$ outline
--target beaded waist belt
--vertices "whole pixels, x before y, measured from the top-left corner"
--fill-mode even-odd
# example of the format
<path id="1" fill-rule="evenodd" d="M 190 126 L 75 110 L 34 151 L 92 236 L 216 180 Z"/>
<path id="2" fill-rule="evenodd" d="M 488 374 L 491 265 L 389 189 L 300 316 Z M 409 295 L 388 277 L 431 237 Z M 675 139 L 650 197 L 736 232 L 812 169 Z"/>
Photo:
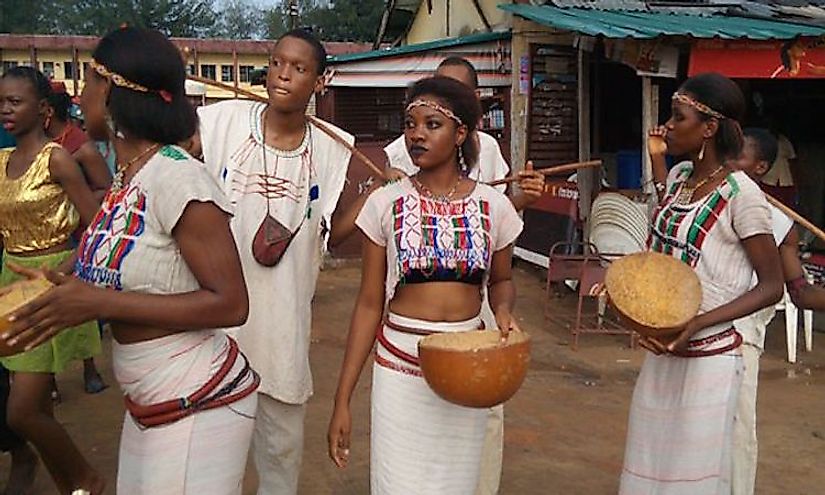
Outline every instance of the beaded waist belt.
<path id="1" fill-rule="evenodd" d="M 418 357 L 407 352 L 397 347 L 388 340 L 384 332 L 384 327 L 403 333 L 424 336 L 440 332 L 403 326 L 392 322 L 385 316 L 383 323 L 377 327 L 376 338 L 379 344 L 392 355 L 402 361 L 411 365 L 415 366 L 415 369 L 407 367 L 401 364 L 389 360 L 381 356 L 376 351 L 375 360 L 376 364 L 389 369 L 414 376 L 422 376 L 420 369 L 420 362 Z M 480 329 L 485 328 L 482 321 Z"/>
<path id="2" fill-rule="evenodd" d="M 743 342 L 743 336 L 732 327 L 718 333 L 696 340 L 689 340 L 686 351 L 674 352 L 673 354 L 680 357 L 708 357 L 723 354 L 741 346 Z M 732 342 L 724 346 L 714 349 L 702 350 L 698 348 L 701 348 L 732 337 Z"/>
<path id="3" fill-rule="evenodd" d="M 203 386 L 188 396 L 149 405 L 140 405 L 133 401 L 128 395 L 124 396 L 125 405 L 130 414 L 141 427 L 147 428 L 164 425 L 175 422 L 199 411 L 213 409 L 236 402 L 252 394 L 260 384 L 260 377 L 250 366 L 247 358 L 240 353 L 236 342 L 229 338 L 229 348 L 226 359 L 216 374 L 209 379 Z M 231 381 L 216 391 L 218 385 L 224 380 L 235 364 L 239 355 L 244 359 L 244 366 L 240 373 Z M 245 388 L 238 390 L 239 385 L 251 374 L 252 382 Z"/>

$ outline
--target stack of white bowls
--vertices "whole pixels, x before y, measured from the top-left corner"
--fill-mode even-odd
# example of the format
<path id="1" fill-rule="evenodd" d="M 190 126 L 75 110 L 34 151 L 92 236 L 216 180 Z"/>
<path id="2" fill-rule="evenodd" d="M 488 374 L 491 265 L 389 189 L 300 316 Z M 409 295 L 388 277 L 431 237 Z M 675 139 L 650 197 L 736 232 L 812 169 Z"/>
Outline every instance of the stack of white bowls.
<path id="1" fill-rule="evenodd" d="M 648 205 L 644 203 L 638 203 L 618 193 L 605 192 L 598 195 L 591 208 L 591 221 L 590 240 L 598 249 L 600 253 L 611 254 L 631 254 L 645 250 L 646 243 L 649 231 L 649 223 L 647 213 Z"/>

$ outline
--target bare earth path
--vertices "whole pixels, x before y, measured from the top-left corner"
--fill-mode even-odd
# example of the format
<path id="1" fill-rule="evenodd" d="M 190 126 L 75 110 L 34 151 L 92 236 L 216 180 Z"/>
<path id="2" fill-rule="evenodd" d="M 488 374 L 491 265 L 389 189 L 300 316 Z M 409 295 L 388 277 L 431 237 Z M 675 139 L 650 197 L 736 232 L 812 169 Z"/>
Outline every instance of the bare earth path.
<path id="1" fill-rule="evenodd" d="M 635 378 L 644 351 L 628 349 L 625 337 L 584 336 L 577 351 L 570 350 L 567 331 L 543 321 L 544 288 L 540 273 L 522 265 L 515 271 L 519 297 L 517 311 L 524 329 L 534 336 L 531 370 L 521 391 L 506 405 L 505 456 L 501 494 L 616 494 L 623 453 L 627 412 Z M 825 353 L 825 333 L 814 333 L 814 353 L 800 352 L 797 365 L 785 363 L 784 322 L 782 318 L 769 331 L 767 354 L 763 357 L 759 395 L 760 461 L 757 488 L 758 494 L 811 495 L 825 493 Z M 345 471 L 337 471 L 327 459 L 325 434 L 352 307 L 359 283 L 359 270 L 354 265 L 322 271 L 315 302 L 312 359 L 316 390 L 308 409 L 304 463 L 300 486 L 300 494 L 362 495 L 369 493 L 369 375 L 363 375 L 353 406 L 354 434 L 351 466 Z M 119 430 L 124 414 L 116 385 L 96 397 L 83 394 L 80 363 L 58 377 L 64 401 L 56 411 L 82 450 L 109 480 L 109 493 L 114 493 Z M 40 469 L 35 494 L 54 494 L 54 489 L 46 473 Z M 255 494 L 255 471 L 250 467 L 243 494 Z M 109 384 L 114 384 L 107 354 L 98 359 Z M 4 478 L 8 469 L 8 456 L 0 457 L 0 473 Z"/>

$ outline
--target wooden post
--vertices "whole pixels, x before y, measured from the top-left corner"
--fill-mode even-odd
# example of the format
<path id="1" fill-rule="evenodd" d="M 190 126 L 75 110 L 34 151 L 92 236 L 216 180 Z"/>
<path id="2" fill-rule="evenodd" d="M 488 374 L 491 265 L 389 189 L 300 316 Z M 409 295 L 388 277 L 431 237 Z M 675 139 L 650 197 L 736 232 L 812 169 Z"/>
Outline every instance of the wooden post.
<path id="1" fill-rule="evenodd" d="M 577 66 L 578 122 L 578 160 L 582 162 L 590 159 L 590 107 L 589 55 L 579 46 L 577 57 Z M 586 168 L 577 171 L 577 186 L 579 193 L 579 217 L 583 222 L 584 227 L 583 236 L 585 241 L 589 241 L 590 217 L 590 209 L 593 197 L 598 193 L 600 183 L 601 171 L 593 168 Z"/>
<path id="2" fill-rule="evenodd" d="M 239 98 L 238 97 L 239 71 L 239 65 L 237 49 L 237 43 L 233 41 L 233 47 L 232 51 L 233 59 L 233 85 L 235 89 L 235 99 Z"/>
<path id="3" fill-rule="evenodd" d="M 387 4 L 383 13 L 379 26 L 375 41 L 373 44 L 373 50 L 379 49 L 384 37 L 389 20 L 395 8 L 396 2 L 398 0 L 388 0 Z"/>
<path id="4" fill-rule="evenodd" d="M 72 55 L 74 70 L 72 75 L 73 89 L 73 95 L 77 96 L 79 92 L 79 83 L 78 81 L 79 77 L 80 65 L 78 51 L 77 47 L 74 44 L 72 47 Z"/>
<path id="5" fill-rule="evenodd" d="M 35 44 L 31 44 L 29 48 L 30 48 L 30 61 L 31 67 L 35 69 L 39 69 L 38 67 L 37 50 L 34 45 Z"/>
<path id="6" fill-rule="evenodd" d="M 450 37 L 450 0 L 446 0 L 446 37 Z"/>
<path id="7" fill-rule="evenodd" d="M 491 26 L 484 12 L 482 7 L 479 2 L 479 0 L 471 0 L 484 25 L 487 32 L 492 31 Z"/>
<path id="8" fill-rule="evenodd" d="M 647 134 L 650 129 L 658 123 L 658 86 L 653 84 L 649 76 L 642 76 L 642 83 L 642 173 L 642 191 L 646 194 L 656 196 L 654 187 L 652 181 L 652 163 L 648 152 L 647 139 Z"/>

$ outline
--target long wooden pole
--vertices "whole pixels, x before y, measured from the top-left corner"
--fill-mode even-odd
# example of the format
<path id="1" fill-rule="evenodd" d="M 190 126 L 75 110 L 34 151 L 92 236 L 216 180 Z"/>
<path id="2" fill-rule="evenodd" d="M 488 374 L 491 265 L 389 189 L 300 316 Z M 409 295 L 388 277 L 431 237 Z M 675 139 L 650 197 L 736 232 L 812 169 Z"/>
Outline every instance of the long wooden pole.
<path id="1" fill-rule="evenodd" d="M 340 144 L 347 148 L 351 153 L 368 167 L 374 173 L 380 177 L 386 179 L 382 169 L 379 167 L 362 152 L 354 146 L 343 139 L 319 119 L 308 115 L 311 122 L 322 131 L 327 134 Z M 187 75 L 187 78 L 208 85 L 229 91 L 233 91 L 240 95 L 245 96 L 256 101 L 267 103 L 268 99 L 251 91 L 242 88 L 238 88 L 210 79 L 194 75 Z"/>
<path id="2" fill-rule="evenodd" d="M 585 168 L 597 167 L 602 165 L 602 160 L 593 160 L 591 161 L 579 162 L 560 165 L 543 169 L 536 170 L 545 176 L 557 175 L 563 173 Z M 507 183 L 520 181 L 520 177 L 516 175 L 490 182 L 488 182 L 488 185 L 494 186 Z"/>
<path id="3" fill-rule="evenodd" d="M 796 222 L 804 227 L 815 235 L 821 240 L 825 241 L 825 232 L 801 215 L 778 200 L 766 193 L 765 195 L 768 201 L 774 206 Z"/>

